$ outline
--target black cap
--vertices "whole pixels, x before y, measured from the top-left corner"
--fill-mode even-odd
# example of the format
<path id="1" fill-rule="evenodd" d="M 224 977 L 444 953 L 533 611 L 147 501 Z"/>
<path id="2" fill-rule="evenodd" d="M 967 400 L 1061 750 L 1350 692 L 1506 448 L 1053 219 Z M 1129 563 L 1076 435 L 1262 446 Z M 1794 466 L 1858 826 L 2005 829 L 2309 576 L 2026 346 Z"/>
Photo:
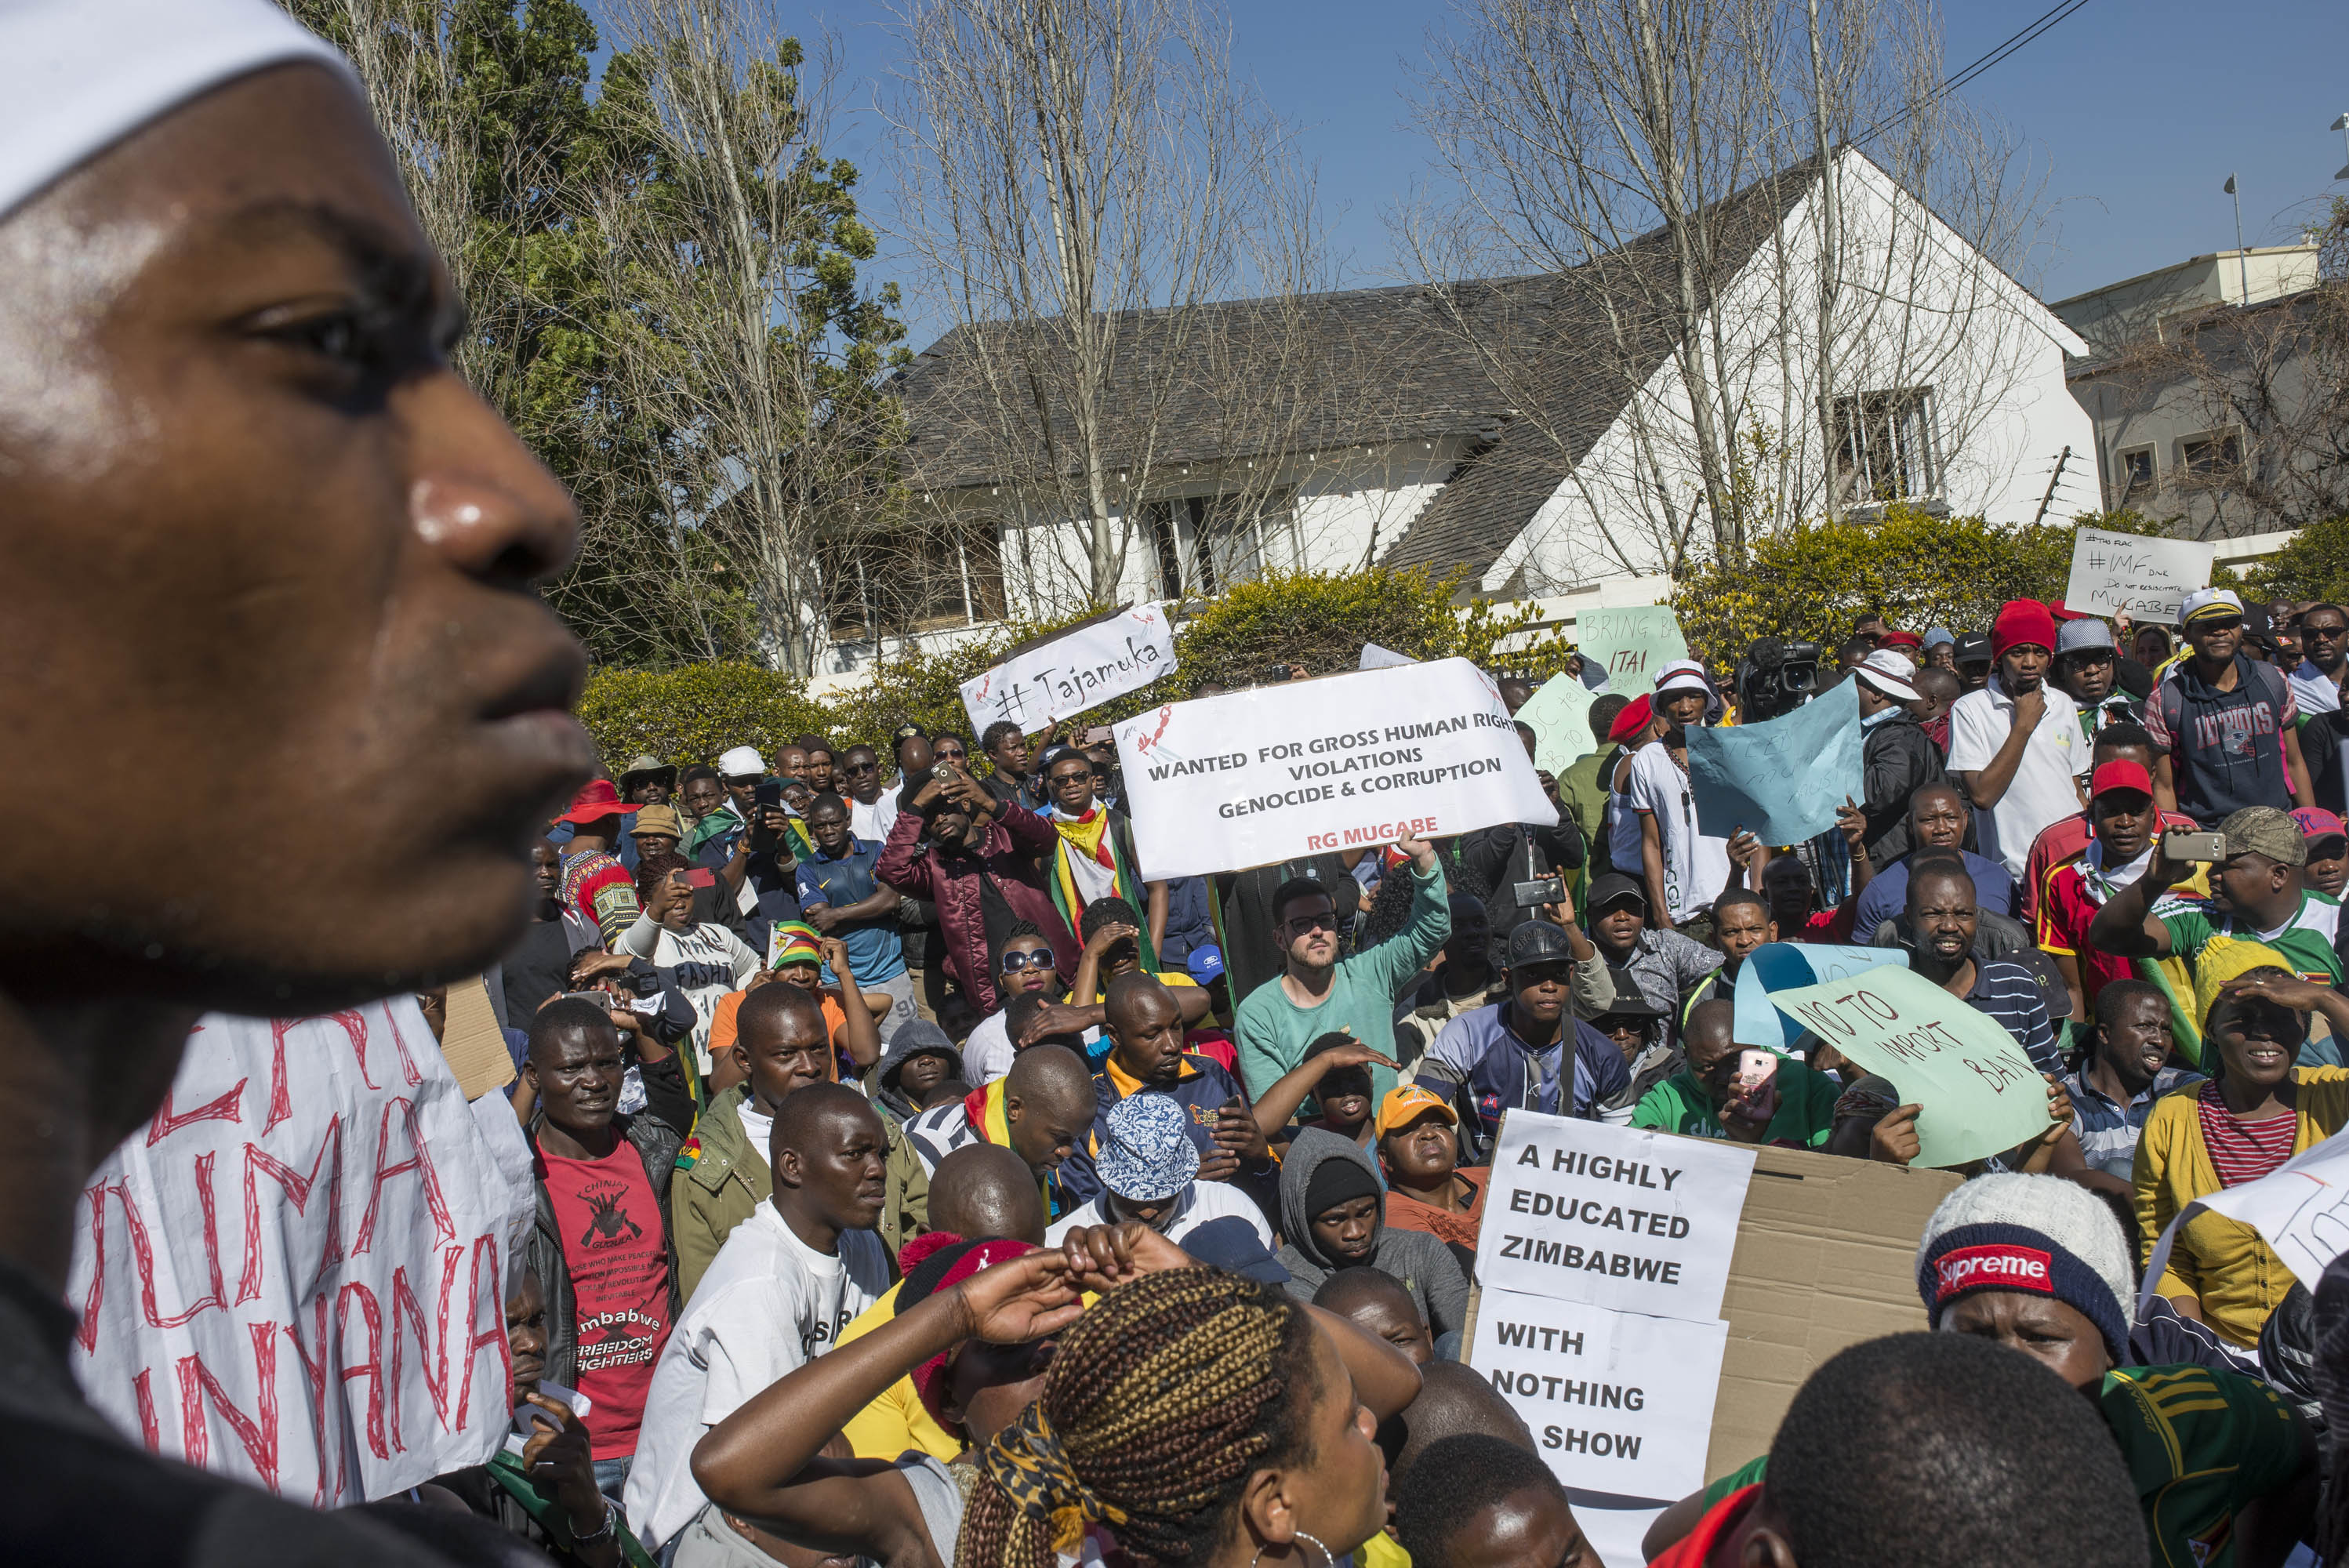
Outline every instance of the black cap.
<path id="1" fill-rule="evenodd" d="M 919 725 L 909 722 L 900 725 L 893 733 L 893 740 L 899 743 L 907 738 L 927 738 L 926 734 Z"/>
<path id="2" fill-rule="evenodd" d="M 1990 662 L 1992 658 L 1992 645 L 1988 634 L 1977 632 L 1960 633 L 1954 639 L 1953 661 L 1961 665 L 1972 662 Z"/>
<path id="3" fill-rule="evenodd" d="M 1545 919 L 1530 919 L 1521 923 L 1510 932 L 1507 946 L 1506 966 L 1511 969 L 1534 964 L 1572 962 L 1572 955 L 1564 929 Z"/>
<path id="4" fill-rule="evenodd" d="M 1594 914 L 1628 898 L 1639 904 L 1644 915 L 1648 908 L 1647 897 L 1642 885 L 1630 875 L 1611 872 L 1594 880 L 1588 890 L 1584 902 L 1587 912 Z"/>

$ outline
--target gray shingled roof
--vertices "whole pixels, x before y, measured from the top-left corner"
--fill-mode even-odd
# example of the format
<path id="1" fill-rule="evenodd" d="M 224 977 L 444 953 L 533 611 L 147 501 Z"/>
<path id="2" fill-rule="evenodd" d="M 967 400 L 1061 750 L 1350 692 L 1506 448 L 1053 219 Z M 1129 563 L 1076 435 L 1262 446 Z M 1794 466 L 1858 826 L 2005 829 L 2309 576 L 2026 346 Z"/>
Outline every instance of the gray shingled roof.
<path id="1" fill-rule="evenodd" d="M 1661 298 L 1675 265 L 1667 236 L 1660 229 L 1563 274 L 1325 293 L 1288 303 L 1247 299 L 1205 310 L 1172 378 L 1155 374 L 1171 316 L 1159 311 L 1121 314 L 1110 419 L 1117 461 L 1139 461 L 1153 424 L 1139 409 L 1146 388 L 1171 380 L 1181 417 L 1157 420 L 1152 461 L 1162 466 L 1444 437 L 1468 437 L 1471 453 L 1388 552 L 1386 562 L 1486 570 L 1675 346 L 1669 316 L 1641 304 Z M 976 330 L 999 335 L 1005 362 L 1016 362 L 1017 335 L 1055 331 L 1049 323 L 957 328 L 925 350 L 897 379 L 910 429 L 905 474 L 916 488 L 953 490 L 1007 480 L 989 385 L 977 357 Z M 1811 181 L 1806 163 L 1747 187 L 1719 203 L 1717 279 L 1733 278 Z M 1506 345 L 1514 371 L 1496 377 L 1488 356 L 1491 345 Z M 1052 408 L 1062 453 L 1074 434 L 1064 409 Z M 1540 399 L 1538 418 L 1514 407 L 1527 387 Z M 1267 426 L 1268 403 L 1285 410 L 1277 433 Z M 1253 377 L 1247 366 L 1274 366 Z"/>
<path id="2" fill-rule="evenodd" d="M 1644 384 L 1678 345 L 1675 321 L 1653 303 L 1669 297 L 1677 268 L 1669 237 L 1661 228 L 1557 277 L 1547 299 L 1537 352 L 1522 365 L 1524 382 L 1537 390 L 1540 414 L 1506 419 L 1496 438 L 1469 458 L 1413 520 L 1383 559 L 1388 565 L 1425 565 L 1440 572 L 1463 564 L 1480 576 L 1508 546 L 1621 412 L 1632 388 Z M 1713 230 L 1719 246 L 1713 276 L 1723 285 L 1740 271 L 1810 184 L 1814 167 L 1806 162 L 1749 186 L 1717 203 Z"/>
<path id="3" fill-rule="evenodd" d="M 1307 295 L 1286 304 L 1258 299 L 1221 303 L 1201 313 L 1173 381 L 1179 417 L 1157 421 L 1153 462 L 1163 464 L 1237 459 L 1274 449 L 1301 452 L 1343 446 L 1494 432 L 1507 408 L 1451 314 L 1467 312 L 1481 332 L 1495 330 L 1525 296 L 1547 289 L 1548 279 L 1477 280 L 1455 285 L 1457 306 L 1445 304 L 1429 285 L 1410 285 Z M 897 380 L 910 429 L 906 475 L 917 487 L 945 490 L 997 482 L 1005 477 L 989 383 L 975 356 L 974 332 L 997 334 L 1003 363 L 1018 363 L 1019 333 L 1053 330 L 1008 323 L 979 329 L 958 327 L 921 353 Z M 1135 416 L 1157 375 L 1167 312 L 1123 313 L 1110 407 L 1113 461 L 1140 460 L 1150 421 Z M 1065 408 L 1054 407 L 1054 424 L 1064 454 L 1074 436 Z M 1278 390 L 1278 428 L 1267 426 L 1266 385 Z"/>

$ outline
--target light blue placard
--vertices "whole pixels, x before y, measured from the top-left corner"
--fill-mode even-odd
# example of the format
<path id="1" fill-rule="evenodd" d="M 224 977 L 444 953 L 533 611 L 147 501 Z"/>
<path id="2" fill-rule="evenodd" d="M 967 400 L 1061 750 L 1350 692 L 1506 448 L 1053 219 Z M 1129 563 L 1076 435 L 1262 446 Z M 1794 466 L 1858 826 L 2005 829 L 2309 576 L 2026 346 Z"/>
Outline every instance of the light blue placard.
<path id="1" fill-rule="evenodd" d="M 1805 1031 L 1801 1026 L 1772 1005 L 1771 994 L 1853 975 L 1880 965 L 1908 966 L 1907 954 L 1899 948 L 1779 942 L 1763 944 L 1749 954 L 1740 970 L 1733 990 L 1733 1040 L 1743 1046 L 1790 1048 Z"/>
<path id="2" fill-rule="evenodd" d="M 1701 834 L 1726 839 L 1742 828 L 1774 847 L 1800 843 L 1836 826 L 1836 811 L 1847 797 L 1857 801 L 1865 791 L 1856 682 L 1847 680 L 1788 715 L 1763 723 L 1688 730 L 1688 769 Z"/>

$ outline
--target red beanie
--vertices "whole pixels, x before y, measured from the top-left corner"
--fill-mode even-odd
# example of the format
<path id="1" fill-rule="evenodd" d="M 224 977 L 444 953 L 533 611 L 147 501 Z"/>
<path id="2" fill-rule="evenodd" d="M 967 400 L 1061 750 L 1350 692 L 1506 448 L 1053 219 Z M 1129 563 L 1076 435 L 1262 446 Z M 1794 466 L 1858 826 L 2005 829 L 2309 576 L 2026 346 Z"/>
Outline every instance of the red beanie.
<path id="1" fill-rule="evenodd" d="M 2045 604 L 2034 600 L 2014 600 L 2002 604 L 1993 623 L 1991 634 L 1992 660 L 2000 660 L 2010 648 L 2019 645 L 2036 645 L 2052 653 L 2056 633 L 2054 614 Z"/>
<path id="2" fill-rule="evenodd" d="M 1652 701 L 1651 696 L 1643 695 L 1626 705 L 1610 727 L 1609 737 L 1610 743 L 1621 743 L 1627 741 L 1647 727 L 1653 717 Z"/>
<path id="3" fill-rule="evenodd" d="M 964 1250 L 951 1260 L 923 1296 L 950 1289 L 988 1267 L 1040 1250 L 1028 1242 L 1010 1238 L 993 1238 L 967 1243 L 954 1239 Z M 942 1406 L 946 1391 L 946 1375 L 960 1345 L 933 1356 L 907 1374 L 924 1408 L 942 1428 L 948 1424 Z M 900 1310 L 907 1309 L 901 1291 Z"/>

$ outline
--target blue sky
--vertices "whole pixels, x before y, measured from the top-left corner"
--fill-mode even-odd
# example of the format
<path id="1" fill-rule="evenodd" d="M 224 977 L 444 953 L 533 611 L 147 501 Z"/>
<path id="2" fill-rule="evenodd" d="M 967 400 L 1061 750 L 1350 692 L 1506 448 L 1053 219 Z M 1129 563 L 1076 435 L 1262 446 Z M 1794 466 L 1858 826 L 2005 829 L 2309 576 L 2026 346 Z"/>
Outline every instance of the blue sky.
<path id="1" fill-rule="evenodd" d="M 2220 6 L 2173 0 L 2091 0 L 2080 10 L 1963 90 L 1973 104 L 2004 120 L 2044 171 L 2052 217 L 2029 279 L 2051 300 L 2234 243 L 2233 211 L 2220 186 L 2230 170 L 2240 176 L 2244 238 L 2252 244 L 2286 242 L 2320 198 L 2349 191 L 2331 178 L 2349 159 L 2332 120 L 2349 109 L 2349 5 L 2343 0 L 2241 0 Z M 1390 282 L 1397 270 L 1381 216 L 1425 165 L 1425 145 L 1407 123 L 1411 64 L 1423 57 L 1429 30 L 1452 23 L 1446 0 L 1228 0 L 1237 62 L 1280 116 L 1299 128 L 1304 152 L 1317 163 L 1335 250 L 1361 283 Z M 1944 13 L 1945 62 L 1955 71 L 2041 14 L 2050 0 L 1956 0 Z M 877 5 L 782 12 L 832 26 L 843 42 L 850 102 L 867 102 L 894 50 L 889 35 L 873 22 Z M 884 170 L 868 158 L 867 204 L 886 221 Z M 850 127 L 844 150 L 854 156 L 874 134 L 870 125 Z"/>

